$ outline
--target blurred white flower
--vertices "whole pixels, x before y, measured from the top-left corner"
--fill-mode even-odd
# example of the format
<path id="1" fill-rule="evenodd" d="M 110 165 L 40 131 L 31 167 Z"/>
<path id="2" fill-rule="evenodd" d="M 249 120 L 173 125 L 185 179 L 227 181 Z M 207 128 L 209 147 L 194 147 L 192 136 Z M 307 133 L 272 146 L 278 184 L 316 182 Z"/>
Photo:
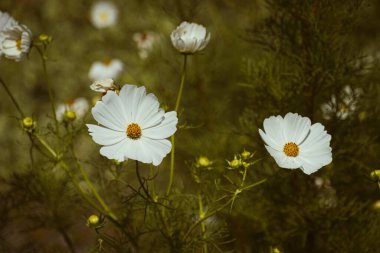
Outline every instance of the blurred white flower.
<path id="1" fill-rule="evenodd" d="M 112 26 L 116 23 L 118 15 L 118 10 L 116 6 L 111 2 L 103 1 L 98 2 L 94 3 L 91 9 L 91 21 L 94 26 L 99 29 L 100 29 Z"/>
<path id="2" fill-rule="evenodd" d="M 1 32 L 10 27 L 18 25 L 17 21 L 7 13 L 5 12 L 1 12 L 0 10 L 0 32 Z"/>
<path id="3" fill-rule="evenodd" d="M 92 64 L 90 68 L 89 74 L 89 78 L 93 81 L 109 79 L 117 79 L 120 75 L 122 72 L 124 68 L 124 64 L 118 59 L 108 59 L 108 58 L 102 61 L 97 61 Z"/>
<path id="4" fill-rule="evenodd" d="M 32 39 L 32 34 L 28 27 L 24 25 L 17 25 L 17 24 L 13 26 L 9 26 L 0 32 L 0 54 L 4 55 L 6 58 L 14 60 L 19 61 L 24 58 L 29 51 Z M 8 24 L 14 23 L 11 20 Z"/>
<path id="5" fill-rule="evenodd" d="M 83 118 L 88 111 L 89 109 L 89 105 L 88 101 L 84 98 L 77 98 L 77 99 L 63 103 L 57 106 L 56 111 L 56 116 L 59 121 L 63 120 L 65 116 L 65 113 L 70 112 L 74 112 L 77 119 L 78 118 Z"/>
<path id="6" fill-rule="evenodd" d="M 330 144 L 331 136 L 324 130 L 324 126 L 319 123 L 316 123 L 312 125 L 310 119 L 306 117 L 303 117 L 295 113 L 287 113 L 284 118 L 280 116 L 272 116 L 264 120 L 264 128 L 265 132 L 259 129 L 259 133 L 266 144 L 265 146 L 268 151 L 275 160 L 279 167 L 283 168 L 292 169 L 301 168 L 304 173 L 310 174 L 315 172 L 332 161 L 332 156 Z"/>
<path id="7" fill-rule="evenodd" d="M 321 109 L 323 114 L 323 117 L 327 120 L 331 119 L 335 115 L 338 119 L 345 120 L 356 110 L 357 106 L 357 99 L 360 95 L 362 93 L 361 89 L 357 89 L 353 90 L 350 86 L 346 85 L 343 89 L 339 95 L 338 100 L 335 95 L 332 95 L 329 102 L 321 105 Z"/>
<path id="8" fill-rule="evenodd" d="M 134 33 L 133 38 L 133 40 L 137 43 L 137 47 L 139 51 L 139 54 L 140 58 L 144 59 L 148 57 L 149 53 L 153 48 L 154 43 L 155 43 L 158 38 L 158 36 L 153 32 L 147 31 L 149 32 L 142 32 Z"/>
<path id="9" fill-rule="evenodd" d="M 211 34 L 207 32 L 205 27 L 201 25 L 194 23 L 189 23 L 184 20 L 171 34 L 171 40 L 174 47 L 180 52 L 186 54 L 192 54 L 198 51 L 202 50 L 206 47 L 210 40 Z"/>
<path id="10" fill-rule="evenodd" d="M 109 91 L 103 96 L 102 101 L 98 101 L 92 109 L 92 113 L 95 119 L 101 126 L 89 124 L 87 126 L 92 137 L 95 142 L 103 146 L 100 150 L 100 154 L 110 159 L 114 159 L 120 162 L 124 161 L 128 159 L 133 159 L 145 163 L 152 163 L 157 166 L 161 163 L 163 159 L 171 150 L 171 145 L 170 141 L 166 139 L 175 133 L 178 120 L 177 115 L 175 111 L 167 112 L 159 108 L 159 103 L 155 95 L 146 93 L 145 87 L 138 87 L 134 85 L 124 85 L 121 89 L 119 95 L 113 91 Z"/>
<path id="11" fill-rule="evenodd" d="M 117 87 L 114 85 L 114 81 L 111 79 L 104 79 L 106 80 L 94 81 L 90 86 L 90 88 L 95 91 L 98 92 L 104 93 L 108 91 L 109 90 L 113 90 Z"/>

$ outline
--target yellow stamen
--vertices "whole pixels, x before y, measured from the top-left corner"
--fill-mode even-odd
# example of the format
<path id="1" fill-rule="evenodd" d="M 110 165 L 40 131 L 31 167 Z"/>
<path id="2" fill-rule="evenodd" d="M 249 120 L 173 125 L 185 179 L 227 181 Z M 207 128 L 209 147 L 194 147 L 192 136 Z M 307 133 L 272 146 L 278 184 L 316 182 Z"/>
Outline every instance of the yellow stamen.
<path id="1" fill-rule="evenodd" d="M 108 66 L 109 65 L 111 64 L 112 60 L 110 58 L 106 57 L 105 57 L 102 62 L 103 64 Z"/>
<path id="2" fill-rule="evenodd" d="M 298 145 L 293 142 L 289 142 L 284 145 L 283 151 L 287 156 L 294 157 L 298 156 L 299 152 L 299 148 Z"/>
<path id="3" fill-rule="evenodd" d="M 99 16 L 100 20 L 104 22 L 108 20 L 109 16 L 109 13 L 105 11 L 104 11 L 100 13 Z"/>
<path id="4" fill-rule="evenodd" d="M 21 42 L 22 43 L 21 39 L 18 39 L 16 42 L 16 46 L 18 50 L 21 50 L 21 44 L 22 46 Z"/>
<path id="5" fill-rule="evenodd" d="M 142 133 L 141 129 L 139 125 L 135 123 L 132 123 L 128 125 L 126 132 L 128 137 L 135 140 L 135 139 L 139 139 L 141 137 L 141 133 Z"/>
<path id="6" fill-rule="evenodd" d="M 340 103 L 338 107 L 339 108 L 339 112 L 343 113 L 348 112 L 349 109 L 348 106 L 343 103 Z"/>

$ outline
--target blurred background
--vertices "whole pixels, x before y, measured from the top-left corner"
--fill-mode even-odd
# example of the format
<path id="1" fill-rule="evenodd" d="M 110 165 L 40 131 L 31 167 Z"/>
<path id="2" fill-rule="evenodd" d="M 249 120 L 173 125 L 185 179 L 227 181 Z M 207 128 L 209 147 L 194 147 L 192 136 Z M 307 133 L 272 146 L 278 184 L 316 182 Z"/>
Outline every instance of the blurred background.
<path id="1" fill-rule="evenodd" d="M 53 125 L 47 82 L 53 87 L 56 106 L 81 97 L 85 98 L 91 106 L 98 94 L 88 88 L 92 81 L 89 73 L 93 63 L 116 59 L 122 61 L 123 69 L 114 80 L 119 84 L 141 84 L 157 96 L 163 108 L 173 110 L 179 86 L 183 58 L 171 44 L 170 33 L 184 20 L 204 25 L 211 34 L 211 41 L 204 51 L 189 57 L 185 88 L 181 103 L 180 129 L 176 135 L 176 168 L 175 187 L 179 193 L 194 193 L 195 186 L 189 169 L 199 156 L 207 156 L 213 163 L 214 168 L 226 168 L 227 162 L 244 149 L 254 153 L 261 160 L 248 172 L 252 180 L 267 179 L 265 183 L 243 194 L 237 201 L 233 213 L 221 212 L 218 216 L 223 222 L 224 240 L 219 247 L 210 248 L 210 252 L 267 252 L 271 253 L 324 252 L 380 252 L 380 190 L 375 179 L 370 177 L 371 170 L 380 169 L 380 64 L 380 3 L 375 0 L 249 0 L 230 1 L 226 0 L 185 1 L 181 0 L 112 0 L 118 12 L 116 23 L 100 30 L 91 21 L 91 9 L 97 1 L 55 0 L 0 0 L 0 10 L 8 13 L 21 23 L 28 26 L 36 39 L 41 33 L 53 37 L 46 51 L 48 77 L 45 76 L 39 54 L 33 47 L 27 59 L 17 62 L 1 58 L 0 63 L 0 75 L 14 95 L 25 113 L 36 119 L 42 136 L 53 139 L 51 131 Z M 86 218 L 94 212 L 76 193 L 64 172 L 46 162 L 43 156 L 37 157 L 33 167 L 31 161 L 31 142 L 20 126 L 18 115 L 5 91 L 0 88 L 0 178 L 0 251 L 5 252 L 71 252 L 106 252 L 99 249 L 97 234 L 86 226 Z M 272 115 L 284 115 L 288 112 L 296 112 L 326 126 L 328 133 L 332 135 L 333 162 L 310 176 L 304 174 L 299 170 L 280 169 L 266 151 L 258 133 L 264 119 Z M 84 124 L 94 121 L 90 112 L 74 123 L 75 137 L 73 142 L 80 158 L 87 164 L 86 168 L 97 183 L 101 192 L 122 211 L 123 206 L 118 206 L 118 188 L 110 184 L 112 163 L 99 155 L 99 147 L 91 139 Z M 158 190 L 166 184 L 169 161 L 168 156 L 159 168 Z M 155 247 L 153 251 L 147 246 L 140 252 L 170 252 L 151 242 Z M 141 45 L 147 37 L 154 38 L 147 47 Z M 124 177 L 135 177 L 133 170 L 125 171 Z M 204 252 L 196 247 L 182 252 Z M 108 252 L 131 252 L 112 249 Z"/>

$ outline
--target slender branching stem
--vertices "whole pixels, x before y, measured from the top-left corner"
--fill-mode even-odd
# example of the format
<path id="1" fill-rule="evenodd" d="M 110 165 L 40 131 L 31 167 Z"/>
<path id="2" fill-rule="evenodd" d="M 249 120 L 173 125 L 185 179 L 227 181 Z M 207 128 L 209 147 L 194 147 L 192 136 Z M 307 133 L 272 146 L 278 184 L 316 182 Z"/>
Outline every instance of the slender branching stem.
<path id="1" fill-rule="evenodd" d="M 205 220 L 202 220 L 201 223 L 201 234 L 203 241 L 203 253 L 207 253 L 208 251 L 208 249 L 206 241 L 205 242 L 206 234 L 205 236 L 206 231 Z M 201 193 L 202 192 L 198 191 L 198 195 L 199 213 L 199 219 L 202 219 L 205 215 L 203 207 L 203 205 Z"/>
<path id="2" fill-rule="evenodd" d="M 4 88 L 6 92 L 12 101 L 14 105 L 19 113 L 21 117 L 22 118 L 26 117 L 25 116 L 22 110 L 14 96 L 12 94 L 10 90 L 2 78 L 0 78 L 0 82 Z"/>
<path id="3" fill-rule="evenodd" d="M 168 186 L 167 185 L 166 195 L 170 194 L 173 182 L 174 174 L 175 153 L 175 137 L 174 133 L 171 137 L 171 141 L 172 147 L 170 163 L 170 170 Z M 175 106 L 175 110 L 178 115 L 178 111 L 182 95 L 184 85 L 186 77 L 186 75 L 187 55 L 185 53 L 184 58 L 183 67 L 181 77 L 181 81 L 179 91 L 177 97 Z"/>

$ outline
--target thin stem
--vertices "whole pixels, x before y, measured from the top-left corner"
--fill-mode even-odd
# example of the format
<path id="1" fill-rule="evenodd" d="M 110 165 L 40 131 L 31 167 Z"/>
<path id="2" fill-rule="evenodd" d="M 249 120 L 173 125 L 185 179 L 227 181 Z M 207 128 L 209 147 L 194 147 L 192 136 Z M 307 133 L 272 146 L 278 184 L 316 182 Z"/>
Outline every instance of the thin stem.
<path id="1" fill-rule="evenodd" d="M 205 222 L 203 219 L 201 222 L 201 233 L 203 241 L 203 253 L 207 253 L 208 251 L 207 244 L 205 240 L 205 235 L 206 229 Z M 202 219 L 205 215 L 203 208 L 202 197 L 200 191 L 198 191 L 198 195 L 199 211 L 199 218 Z"/>
<path id="2" fill-rule="evenodd" d="M 175 137 L 174 133 L 171 137 L 171 142 L 172 148 L 171 152 L 170 169 L 169 180 L 166 192 L 166 196 L 170 194 L 173 182 L 174 174 L 175 153 Z M 175 110 L 178 115 L 178 111 L 185 81 L 186 77 L 186 75 L 187 55 L 185 53 L 184 58 L 183 67 L 181 77 L 181 81 L 179 90 L 175 106 Z"/>
<path id="3" fill-rule="evenodd" d="M 44 139 L 43 139 L 38 135 L 36 134 L 34 135 L 37 139 L 42 145 L 42 146 L 46 148 L 47 152 L 48 150 L 51 155 L 52 155 L 55 160 L 58 160 L 58 156 L 57 154 Z"/>
<path id="4" fill-rule="evenodd" d="M 38 47 L 36 47 L 36 48 L 40 55 L 42 61 L 43 69 L 45 77 L 45 80 L 47 84 L 49 97 L 51 105 L 52 112 L 56 128 L 56 131 L 59 136 L 59 123 L 56 114 L 56 110 L 54 100 L 53 91 L 50 82 L 48 78 L 46 62 L 46 57 L 43 51 Z"/>
<path id="5" fill-rule="evenodd" d="M 0 82 L 6 91 L 8 95 L 12 101 L 15 106 L 21 117 L 22 118 L 24 118 L 25 117 L 23 111 L 22 112 L 21 108 L 14 97 L 6 84 L 3 79 L 0 78 Z"/>
<path id="6" fill-rule="evenodd" d="M 102 198 L 89 178 L 88 178 L 87 174 L 83 168 L 83 166 L 77 161 L 78 166 L 83 177 L 86 182 L 91 189 L 95 197 L 99 202 L 109 216 L 116 221 L 118 220 L 118 219 L 114 213 L 113 215 L 113 213 L 105 202 Z"/>

